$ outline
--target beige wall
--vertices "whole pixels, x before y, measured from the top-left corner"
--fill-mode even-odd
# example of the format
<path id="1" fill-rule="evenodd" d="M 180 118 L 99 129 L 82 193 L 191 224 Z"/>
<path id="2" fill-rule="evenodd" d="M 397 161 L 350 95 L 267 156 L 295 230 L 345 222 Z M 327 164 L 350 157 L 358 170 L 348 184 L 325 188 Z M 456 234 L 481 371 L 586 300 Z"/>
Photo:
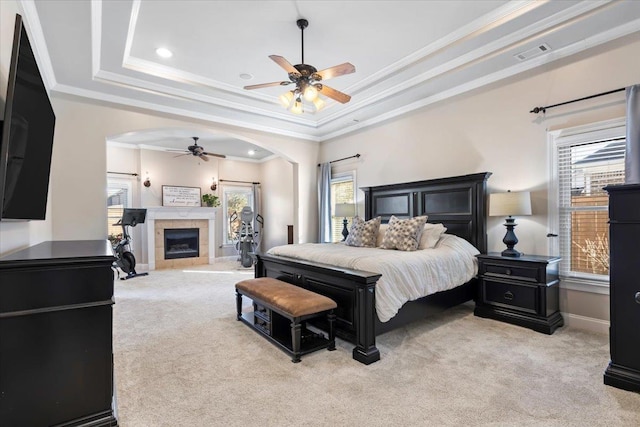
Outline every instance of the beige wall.
<path id="1" fill-rule="evenodd" d="M 640 75 L 640 61 L 634 60 L 640 51 L 640 33 L 632 37 L 604 46 L 589 54 L 582 54 L 544 67 L 516 78 L 423 109 L 405 117 L 321 144 L 320 160 L 325 161 L 360 153 L 363 157 L 342 169 L 357 169 L 357 183 L 359 187 L 489 171 L 493 173 L 488 182 L 489 191 L 532 190 L 533 216 L 517 219 L 518 249 L 527 253 L 548 254 L 547 232 L 554 231 L 547 228 L 549 169 L 547 155 L 547 130 L 573 126 L 625 116 L 624 95 L 617 94 L 550 110 L 543 116 L 528 113 L 533 107 L 553 104 L 638 83 Z M 563 294 L 561 311 L 608 320 L 608 296 L 565 290 Z M 505 233 L 503 218 L 491 217 L 488 222 L 489 251 L 503 250 L 502 239 Z M 364 195 L 360 190 L 357 197 L 361 203 Z"/>
<path id="2" fill-rule="evenodd" d="M 294 169 L 297 191 L 293 198 L 301 205 L 294 218 L 298 225 L 298 241 L 309 241 L 314 238 L 316 218 L 315 177 L 318 147 L 317 143 L 265 134 L 195 121 L 179 120 L 153 114 L 123 109 L 116 106 L 105 106 L 75 98 L 61 97 L 54 98 L 54 106 L 58 115 L 57 138 L 58 151 L 54 153 L 52 172 L 54 179 L 52 189 L 53 205 L 53 237 L 60 240 L 102 238 L 106 235 L 105 229 L 106 213 L 104 191 L 106 183 L 106 138 L 126 132 L 165 127 L 188 127 L 221 133 L 246 140 L 283 156 L 298 166 Z M 148 193 L 142 192 L 142 202 L 158 202 L 160 186 L 163 180 L 149 165 L 152 187 Z M 164 160 L 157 156 L 167 153 L 141 154 L 141 173 L 146 174 L 146 165 L 164 164 L 170 169 L 174 163 L 168 159 Z M 237 179 L 240 168 L 231 166 L 224 170 L 220 164 L 219 179 Z M 202 172 L 202 187 L 210 183 L 211 171 Z M 250 178 L 259 180 L 261 176 L 259 170 Z M 178 181 L 183 178 L 176 176 L 168 179 Z M 194 160 L 186 156 L 179 161 Z M 145 162 L 145 156 L 155 161 Z"/>
<path id="3" fill-rule="evenodd" d="M 8 254 L 52 238 L 51 196 L 48 197 L 47 205 L 46 221 L 0 221 L 0 256 Z M 0 5 L 0 112 L 4 113 L 4 109 L 7 90 L 8 74 L 11 58 L 15 20 L 16 13 L 22 14 L 16 2 L 9 0 L 1 0 Z M 27 32 L 32 40 L 29 30 L 27 22 Z M 54 151 L 57 149 L 54 143 Z"/>
<path id="4" fill-rule="evenodd" d="M 293 181 L 289 179 L 294 173 L 292 164 L 281 158 L 277 158 L 262 163 L 262 189 L 264 196 L 262 200 L 263 213 L 265 224 L 262 243 L 262 249 L 265 250 L 274 246 L 287 244 L 287 226 L 293 224 L 294 214 L 294 208 L 293 197 L 295 189 Z"/>

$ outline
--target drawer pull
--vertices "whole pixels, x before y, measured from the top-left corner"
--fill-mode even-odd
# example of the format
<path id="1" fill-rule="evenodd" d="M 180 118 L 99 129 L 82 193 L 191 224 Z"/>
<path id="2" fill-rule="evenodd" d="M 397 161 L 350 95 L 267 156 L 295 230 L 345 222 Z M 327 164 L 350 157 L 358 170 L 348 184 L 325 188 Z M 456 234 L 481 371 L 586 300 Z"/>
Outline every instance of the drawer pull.
<path id="1" fill-rule="evenodd" d="M 512 270 L 507 268 L 505 271 L 506 275 L 510 275 L 512 274 Z"/>
<path id="2" fill-rule="evenodd" d="M 514 294 L 512 292 L 508 291 L 504 293 L 504 299 L 508 300 L 509 301 L 513 300 L 514 296 Z"/>
<path id="3" fill-rule="evenodd" d="M 635 302 L 639 304 L 640 304 L 640 291 L 635 294 Z"/>

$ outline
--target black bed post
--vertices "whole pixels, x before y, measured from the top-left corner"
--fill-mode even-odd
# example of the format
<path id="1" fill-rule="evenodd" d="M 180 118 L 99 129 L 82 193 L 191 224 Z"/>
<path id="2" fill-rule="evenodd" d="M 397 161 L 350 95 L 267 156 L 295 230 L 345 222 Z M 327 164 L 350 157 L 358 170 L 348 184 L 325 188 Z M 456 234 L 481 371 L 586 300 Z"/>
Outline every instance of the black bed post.
<path id="1" fill-rule="evenodd" d="M 367 220 L 371 219 L 372 213 L 371 202 L 372 204 L 371 197 L 371 187 L 362 187 L 361 190 L 365 193 L 365 197 L 364 206 L 365 206 L 364 219 Z"/>

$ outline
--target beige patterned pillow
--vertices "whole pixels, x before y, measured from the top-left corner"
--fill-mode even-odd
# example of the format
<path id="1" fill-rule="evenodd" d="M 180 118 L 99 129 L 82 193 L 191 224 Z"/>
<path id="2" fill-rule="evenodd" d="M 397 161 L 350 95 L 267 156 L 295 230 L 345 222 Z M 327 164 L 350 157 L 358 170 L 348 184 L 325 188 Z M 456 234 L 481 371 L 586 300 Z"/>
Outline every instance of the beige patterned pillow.
<path id="1" fill-rule="evenodd" d="M 356 216 L 354 218 L 345 242 L 346 245 L 360 247 L 375 247 L 378 230 L 380 225 L 381 217 L 377 217 L 365 222 L 362 218 Z"/>
<path id="2" fill-rule="evenodd" d="M 421 216 L 403 220 L 393 216 L 389 220 L 389 226 L 384 236 L 381 248 L 386 249 L 396 249 L 404 251 L 414 251 L 418 249 L 420 238 L 428 216 Z"/>

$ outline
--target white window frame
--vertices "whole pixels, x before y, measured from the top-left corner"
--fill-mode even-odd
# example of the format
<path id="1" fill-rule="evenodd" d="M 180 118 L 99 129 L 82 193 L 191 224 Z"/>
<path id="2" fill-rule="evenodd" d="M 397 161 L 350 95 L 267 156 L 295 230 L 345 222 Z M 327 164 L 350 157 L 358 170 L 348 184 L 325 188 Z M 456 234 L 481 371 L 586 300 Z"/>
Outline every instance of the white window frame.
<path id="1" fill-rule="evenodd" d="M 232 246 L 235 242 L 228 239 L 229 225 L 229 220 L 226 193 L 230 192 L 241 193 L 248 193 L 252 210 L 256 213 L 256 202 L 252 185 L 244 185 L 238 184 L 236 185 L 226 185 L 222 187 L 222 210 L 224 219 L 223 228 L 223 234 L 222 238 L 223 242 L 223 246 Z M 240 216 L 240 211 L 236 213 Z"/>
<path id="2" fill-rule="evenodd" d="M 626 136 L 625 118 L 620 118 L 579 126 L 547 132 L 547 140 L 549 165 L 548 210 L 548 219 L 549 229 L 553 233 L 558 234 L 560 217 L 559 202 L 559 178 L 557 148 L 563 145 L 571 145 L 601 140 L 617 138 Z M 567 276 L 561 276 L 560 287 L 567 289 L 609 295 L 609 280 L 602 280 L 601 276 L 594 275 L 590 277 L 585 272 L 581 277 Z M 548 254 L 560 254 L 560 236 L 555 238 L 548 238 Z"/>
<path id="3" fill-rule="evenodd" d="M 355 216 L 358 216 L 357 190 L 356 170 L 345 171 L 331 174 L 331 185 L 338 182 L 347 181 L 351 180 L 353 183 L 353 195 L 352 200 L 355 205 Z M 332 204 L 331 209 L 332 215 L 335 210 L 335 206 L 332 199 Z M 339 231 L 342 232 L 342 222 L 340 222 L 340 227 Z M 333 235 L 335 230 L 332 230 L 332 241 L 333 239 Z"/>
<path id="4" fill-rule="evenodd" d="M 126 189 L 127 193 L 127 204 L 125 208 L 132 208 L 133 192 L 133 186 L 131 180 L 132 179 L 107 177 L 107 185 L 105 203 L 105 207 L 108 217 L 108 207 L 107 203 L 109 196 L 108 191 L 109 187 L 117 187 L 121 188 Z"/>

